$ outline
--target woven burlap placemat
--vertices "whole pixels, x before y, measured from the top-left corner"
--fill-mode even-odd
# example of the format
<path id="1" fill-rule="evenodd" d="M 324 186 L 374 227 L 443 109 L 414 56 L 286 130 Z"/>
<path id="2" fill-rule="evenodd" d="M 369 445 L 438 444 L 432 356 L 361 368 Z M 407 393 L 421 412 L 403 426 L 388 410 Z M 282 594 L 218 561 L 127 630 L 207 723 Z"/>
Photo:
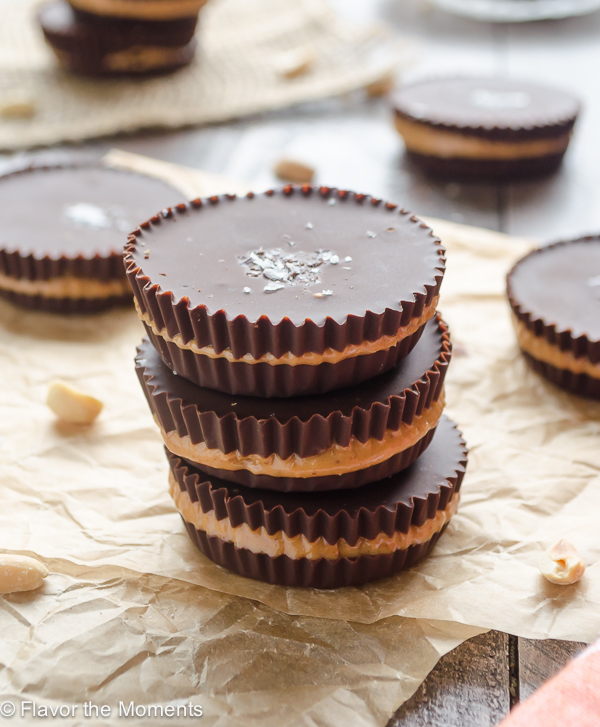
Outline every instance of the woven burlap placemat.
<path id="1" fill-rule="evenodd" d="M 409 52 L 406 44 L 392 40 L 384 26 L 356 26 L 341 19 L 321 0 L 211 0 L 201 14 L 199 37 L 200 48 L 193 65 L 172 75 L 148 79 L 118 80 L 81 79 L 60 70 L 40 31 L 35 17 L 38 1 L 0 2 L 0 110 L 16 100 L 30 99 L 36 113 L 30 118 L 0 118 L 0 149 L 7 150 L 79 140 L 154 127 L 176 127 L 217 122 L 353 91 L 393 74 Z M 306 52 L 315 57 L 307 72 L 295 78 L 287 78 L 281 73 L 291 54 Z"/>

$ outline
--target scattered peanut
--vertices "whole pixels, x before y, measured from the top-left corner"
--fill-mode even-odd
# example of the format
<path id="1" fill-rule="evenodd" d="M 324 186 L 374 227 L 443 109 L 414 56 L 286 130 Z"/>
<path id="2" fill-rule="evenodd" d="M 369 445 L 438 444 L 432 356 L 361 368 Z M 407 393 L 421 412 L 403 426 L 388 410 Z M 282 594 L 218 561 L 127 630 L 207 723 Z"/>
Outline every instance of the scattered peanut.
<path id="1" fill-rule="evenodd" d="M 386 96 L 391 92 L 395 84 L 395 79 L 393 75 L 387 75 L 367 85 L 365 89 L 367 96 L 372 98 Z"/>
<path id="2" fill-rule="evenodd" d="M 36 112 L 36 105 L 34 99 L 27 95 L 21 94 L 17 94 L 12 97 L 5 98 L 0 107 L 0 117 L 8 119 L 25 119 L 33 117 Z"/>
<path id="3" fill-rule="evenodd" d="M 316 60 L 316 52 L 310 47 L 305 47 L 292 50 L 279 54 L 276 59 L 276 69 L 279 75 L 287 79 L 293 79 L 307 73 Z"/>
<path id="4" fill-rule="evenodd" d="M 0 594 L 5 594 L 35 590 L 41 586 L 45 577 L 48 575 L 48 570 L 44 564 L 32 558 L 26 556 L 16 555 L 0 554 Z"/>
<path id="5" fill-rule="evenodd" d="M 555 584 L 564 585 L 570 585 L 579 581 L 582 577 L 585 571 L 585 564 L 572 544 L 566 540 L 561 539 L 545 552 L 540 562 L 540 570 L 543 576 L 551 582 Z"/>
<path id="6" fill-rule="evenodd" d="M 101 412 L 103 405 L 98 399 L 88 395 L 61 381 L 55 381 L 50 384 L 46 402 L 50 409 L 63 421 L 76 424 L 91 424 Z"/>
<path id="7" fill-rule="evenodd" d="M 282 158 L 274 165 L 274 172 L 282 180 L 300 184 L 311 183 L 315 174 L 315 170 L 311 167 L 304 163 L 299 161 L 287 158 Z"/>

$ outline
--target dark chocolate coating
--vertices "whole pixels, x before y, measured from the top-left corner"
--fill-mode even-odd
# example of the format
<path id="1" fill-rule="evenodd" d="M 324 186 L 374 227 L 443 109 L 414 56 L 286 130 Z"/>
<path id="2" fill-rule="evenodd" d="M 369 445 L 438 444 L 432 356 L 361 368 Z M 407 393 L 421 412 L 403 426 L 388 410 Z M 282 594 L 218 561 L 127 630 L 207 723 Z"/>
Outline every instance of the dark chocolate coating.
<path id="1" fill-rule="evenodd" d="M 304 535 L 311 543 L 322 537 L 332 545 L 343 539 L 352 547 L 360 538 L 375 539 L 380 532 L 392 537 L 395 532 L 407 533 L 412 525 L 421 526 L 434 517 L 438 510 L 445 510 L 454 494 L 460 490 L 466 467 L 466 447 L 457 429 L 447 418 L 443 417 L 430 447 L 409 469 L 366 487 L 332 493 L 305 494 L 250 490 L 206 475 L 179 458 L 167 453 L 172 472 L 181 490 L 187 492 L 193 502 L 199 502 L 203 512 L 214 512 L 219 521 L 228 517 L 233 527 L 246 523 L 253 531 L 263 526 L 269 535 L 284 531 L 289 537 Z M 190 537 L 205 555 L 239 574 L 274 583 L 320 587 L 338 587 L 342 585 L 354 585 L 388 575 L 411 564 L 428 552 L 430 545 L 415 546 L 394 555 L 366 556 L 352 560 L 343 557 L 337 561 L 300 559 L 294 561 L 285 556 L 273 559 L 265 555 L 257 555 L 205 534 L 186 522 Z"/>
<path id="2" fill-rule="evenodd" d="M 564 153 L 535 157 L 505 160 L 501 159 L 488 159 L 451 157 L 447 158 L 421 154 L 407 151 L 406 155 L 409 160 L 428 174 L 438 179 L 442 178 L 468 182 L 475 180 L 494 182 L 516 181 L 541 178 L 555 173 L 559 168 L 564 157 Z"/>
<path id="3" fill-rule="evenodd" d="M 362 556 L 355 559 L 342 558 L 337 560 L 320 559 L 314 560 L 303 558 L 294 560 L 284 555 L 276 558 L 260 553 L 255 553 L 247 549 L 237 548 L 231 543 L 216 537 L 207 537 L 205 532 L 199 530 L 184 520 L 185 526 L 192 541 L 202 553 L 219 565 L 242 576 L 276 585 L 324 589 L 329 589 L 356 586 L 391 576 L 416 564 L 431 552 L 446 529 L 447 524 L 427 542 L 388 554 Z"/>
<path id="4" fill-rule="evenodd" d="M 524 357 L 536 372 L 542 375 L 555 385 L 570 392 L 586 398 L 600 399 L 600 379 L 592 377 L 582 373 L 578 374 L 566 369 L 561 369 L 541 360 L 533 358 L 529 353 L 523 352 Z"/>
<path id="5" fill-rule="evenodd" d="M 503 139 L 509 141 L 526 140 L 532 138 L 552 138 L 570 132 L 580 110 L 580 103 L 573 95 L 565 91 L 522 80 L 488 77 L 463 77 L 434 79 L 405 86 L 397 91 L 391 99 L 396 115 L 421 124 L 493 139 Z"/>
<path id="6" fill-rule="evenodd" d="M 21 307 L 59 314 L 83 314 L 96 313 L 120 306 L 132 306 L 132 294 L 95 298 L 60 298 L 46 297 L 39 295 L 32 296 L 0 289 L 0 296 Z"/>
<path id="7" fill-rule="evenodd" d="M 513 308 L 519 319 L 538 336 L 543 335 L 552 343 L 564 350 L 572 350 L 575 355 L 587 355 L 595 363 L 600 362 L 600 237 L 594 236 L 572 241 L 555 243 L 532 252 L 517 263 L 508 275 L 508 294 Z"/>
<path id="8" fill-rule="evenodd" d="M 318 365 L 300 365 L 292 366 L 284 364 L 273 366 L 267 363 L 247 363 L 243 361 L 231 362 L 223 358 L 213 358 L 182 348 L 158 335 L 144 322 L 147 335 L 166 365 L 174 372 L 199 386 L 235 395 L 277 398 L 325 393 L 337 389 L 355 385 L 388 371 L 409 354 L 418 342 L 424 330 L 424 325 L 401 340 L 397 345 L 370 354 L 346 358 L 336 363 L 322 363 Z"/>
<path id="9" fill-rule="evenodd" d="M 0 177 L 0 206 L 2 210 L 2 223 L 0 227 L 0 273 L 16 278 L 34 280 L 70 276 L 104 280 L 123 279 L 122 246 L 130 230 L 158 206 L 171 204 L 181 194 L 167 183 L 142 175 L 108 168 L 98 164 L 67 166 L 31 167 Z"/>
<path id="10" fill-rule="evenodd" d="M 139 308 L 172 337 L 180 334 L 184 342 L 194 340 L 199 347 L 212 345 L 218 353 L 229 348 L 237 359 L 249 353 L 257 360 L 267 353 L 280 357 L 290 351 L 297 356 L 309 352 L 321 353 L 330 347 L 341 352 L 347 345 L 377 340 L 385 335 L 393 335 L 431 304 L 438 293 L 444 270 L 443 248 L 427 226 L 397 207 L 366 196 L 323 188 L 288 186 L 281 190 L 239 199 L 223 196 L 176 207 L 168 216 L 157 215 L 133 235 L 124 255 L 126 268 Z M 323 263 L 319 268 L 320 283 L 290 284 L 271 294 L 263 290 L 269 279 L 249 276 L 250 269 L 237 258 L 262 249 L 311 256 L 324 249 L 339 256 L 339 264 Z M 332 291 L 332 295 L 313 296 L 324 291 Z"/>
<path id="11" fill-rule="evenodd" d="M 100 16 L 74 9 L 64 0 L 56 0 L 41 7 L 38 13 L 38 19 L 46 40 L 53 49 L 60 53 L 60 60 L 68 66 L 70 70 L 87 75 L 127 75 L 139 73 L 158 73 L 173 70 L 189 63 L 194 56 L 196 46 L 195 35 L 197 16 L 172 20 L 153 21 L 107 16 Z M 175 58 L 170 56 L 168 62 L 158 68 L 144 69 L 129 68 L 122 71 L 111 67 L 106 61 L 107 55 L 147 47 L 178 51 Z"/>
<path id="12" fill-rule="evenodd" d="M 356 387 L 339 390 L 325 395 L 300 397 L 289 399 L 267 399 L 247 397 L 235 397 L 197 386 L 171 372 L 147 340 L 140 346 L 136 360 L 136 370 L 150 407 L 164 432 L 176 431 L 180 437 L 189 436 L 193 445 L 204 441 L 210 449 L 219 449 L 226 453 L 238 451 L 243 455 L 256 454 L 266 457 L 274 453 L 284 460 L 296 453 L 300 458 L 318 454 L 337 444 L 347 448 L 353 436 L 363 443 L 372 438 L 382 440 L 388 430 L 395 431 L 404 423 L 409 425 L 441 396 L 445 375 L 451 356 L 451 348 L 447 326 L 437 317 L 426 326 L 419 345 L 395 368 Z M 302 478 L 293 478 L 296 489 L 303 487 Z M 271 482 L 271 488 L 280 489 L 285 483 Z M 265 486 L 265 479 L 259 477 L 256 485 Z M 221 476 L 230 478 L 236 475 L 223 472 Z M 244 484 L 252 484 L 249 478 Z"/>

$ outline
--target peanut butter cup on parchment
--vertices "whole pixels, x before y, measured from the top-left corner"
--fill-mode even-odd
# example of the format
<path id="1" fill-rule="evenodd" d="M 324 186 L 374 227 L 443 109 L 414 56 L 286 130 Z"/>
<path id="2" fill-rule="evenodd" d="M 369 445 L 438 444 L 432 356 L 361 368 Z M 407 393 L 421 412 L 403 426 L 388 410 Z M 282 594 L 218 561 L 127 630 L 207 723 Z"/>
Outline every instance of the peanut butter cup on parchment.
<path id="1" fill-rule="evenodd" d="M 443 246 L 424 223 L 397 206 L 365 195 L 332 189 L 290 185 L 280 190 L 238 198 L 228 195 L 181 204 L 149 219 L 129 239 L 124 260 L 139 314 L 152 343 L 171 370 L 201 386 L 230 393 L 259 397 L 281 397 L 321 393 L 357 384 L 390 369 L 410 352 L 435 312 L 445 266 Z"/>
<path id="2" fill-rule="evenodd" d="M 558 168 L 566 151 L 580 108 L 579 101 L 569 92 L 518 79 L 491 77 L 457 77 L 430 79 L 403 86 L 392 97 L 396 128 L 403 137 L 409 159 L 429 173 L 438 177 L 497 180 L 530 178 L 550 174 Z"/>
<path id="3" fill-rule="evenodd" d="M 459 493 L 467 462 L 466 446 L 455 426 L 444 415 L 427 451 L 408 469 L 368 486 L 349 491 L 318 493 L 279 493 L 245 488 L 205 474 L 180 458 L 168 452 L 171 494 L 193 542 L 211 560 L 240 575 L 279 585 L 324 588 L 353 586 L 391 575 L 416 563 L 430 552 L 458 508 Z"/>
<path id="4" fill-rule="evenodd" d="M 180 197 L 180 193 L 168 184 L 142 175 L 113 169 L 91 162 L 48 166 L 33 165 L 0 176 L 0 207 L 2 211 L 2 223 L 0 227 L 0 295 L 23 306 L 61 313 L 84 313 L 103 310 L 118 304 L 131 304 L 132 294 L 122 265 L 122 246 L 132 229 L 153 210 L 167 205 Z"/>
<path id="5" fill-rule="evenodd" d="M 390 475 L 410 466 L 430 443 L 444 407 L 443 384 L 451 356 L 451 346 L 447 327 L 437 316 L 427 324 L 419 343 L 408 356 L 387 372 L 359 385 L 319 395 L 270 399 L 236 396 L 200 387 L 171 372 L 147 339 L 139 348 L 136 360 L 136 370 L 150 407 L 168 449 L 210 475 L 250 487 L 282 491 L 315 491 L 358 487 Z"/>
<path id="6" fill-rule="evenodd" d="M 508 274 L 508 296 L 513 314 L 513 320 L 520 348 L 533 368 L 555 384 L 573 393 L 592 398 L 600 398 L 600 236 L 588 236 L 576 240 L 559 242 L 537 249 L 520 260 Z"/>

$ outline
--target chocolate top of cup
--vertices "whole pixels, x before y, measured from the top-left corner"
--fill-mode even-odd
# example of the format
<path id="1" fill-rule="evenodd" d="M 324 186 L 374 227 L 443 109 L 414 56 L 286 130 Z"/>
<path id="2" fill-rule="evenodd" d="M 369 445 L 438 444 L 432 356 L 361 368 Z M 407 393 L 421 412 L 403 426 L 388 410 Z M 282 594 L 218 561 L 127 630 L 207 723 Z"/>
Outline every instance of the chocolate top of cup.
<path id="1" fill-rule="evenodd" d="M 488 77 L 463 77 L 458 78 L 433 79 L 401 87 L 393 96 L 392 103 L 396 113 L 420 123 L 487 136 L 511 137 L 517 134 L 521 137 L 558 135 L 570 131 L 580 110 L 580 103 L 574 96 L 567 92 L 526 81 Z"/>
<path id="2" fill-rule="evenodd" d="M 240 198 L 223 196 L 176 207 L 168 217 L 159 215 L 145 224 L 126 248 L 125 263 L 134 288 L 158 286 L 156 295 L 163 293 L 172 297 L 172 306 L 224 317 L 230 322 L 242 317 L 254 324 L 262 319 L 275 325 L 282 321 L 301 327 L 308 319 L 321 328 L 327 322 L 342 325 L 350 318 L 364 319 L 368 314 L 383 315 L 388 311 L 412 311 L 418 299 L 431 298 L 439 288 L 444 270 L 443 247 L 427 226 L 395 205 L 363 195 L 322 188 L 289 186 L 284 189 Z M 199 345 L 206 345 L 211 336 L 196 334 Z M 168 330 L 169 322 L 164 299 L 161 307 Z M 229 338 L 240 338 L 245 333 L 229 331 Z M 180 330 L 184 338 L 192 338 L 192 331 Z"/>
<path id="3" fill-rule="evenodd" d="M 546 327 L 573 339 L 585 338 L 590 342 L 600 342 L 600 237 L 594 236 L 571 241 L 560 242 L 535 250 L 519 261 L 510 272 L 508 278 L 508 293 L 511 304 L 518 318 L 527 325 L 536 329 L 537 335 L 541 335 L 541 327 Z"/>
<path id="4" fill-rule="evenodd" d="M 383 531 L 390 536 L 395 532 L 407 532 L 410 525 L 422 525 L 426 520 L 434 517 L 437 509 L 445 509 L 452 495 L 459 489 L 466 469 L 467 455 L 465 443 L 455 425 L 443 415 L 430 446 L 410 468 L 378 482 L 351 490 L 311 493 L 275 492 L 239 486 L 206 474 L 185 461 L 167 452 L 171 468 L 180 485 L 184 485 L 193 501 L 199 501 L 204 512 L 214 511 L 218 520 L 229 517 L 233 527 L 246 523 L 253 529 L 263 526 L 270 535 L 282 530 L 289 536 L 304 535 L 312 542 L 321 536 L 332 544 L 342 537 L 353 545 L 359 537 L 373 538 Z"/>
<path id="5" fill-rule="evenodd" d="M 71 166 L 33 166 L 0 177 L 0 207 L 2 211 L 2 222 L 0 226 L 0 269 L 15 277 L 47 277 L 46 266 L 40 263 L 57 266 L 58 261 L 83 261 L 98 262 L 98 258 L 114 258 L 116 268 L 122 278 L 122 245 L 131 231 L 156 208 L 165 207 L 181 197 L 181 193 L 166 183 L 144 175 L 113 169 L 97 164 L 75 164 Z M 20 270 L 17 258 L 27 258 L 32 264 Z M 55 272 L 62 275 L 69 271 L 68 265 L 66 270 Z"/>

